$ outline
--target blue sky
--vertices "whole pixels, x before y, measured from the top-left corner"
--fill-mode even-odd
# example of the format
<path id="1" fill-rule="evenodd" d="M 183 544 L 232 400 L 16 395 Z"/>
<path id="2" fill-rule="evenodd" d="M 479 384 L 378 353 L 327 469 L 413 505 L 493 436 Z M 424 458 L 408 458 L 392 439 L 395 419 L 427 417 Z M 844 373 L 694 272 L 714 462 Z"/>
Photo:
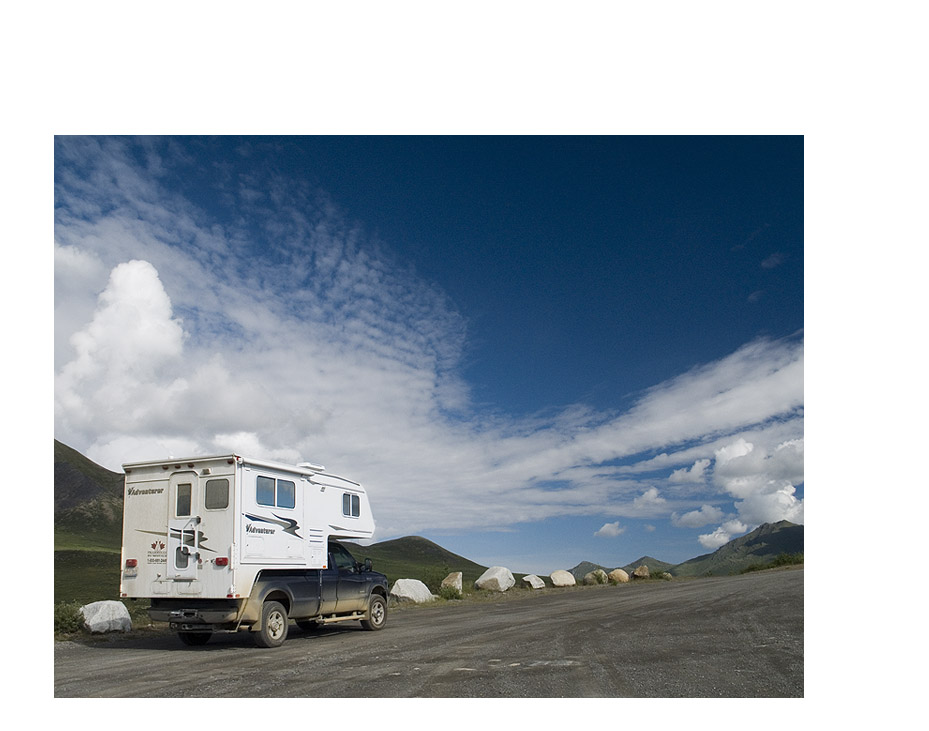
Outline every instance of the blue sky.
<path id="1" fill-rule="evenodd" d="M 804 149 L 802 137 L 234 137 L 150 138 L 58 137 L 55 146 L 55 436 L 115 471 L 123 461 L 227 450 L 288 461 L 313 460 L 367 485 L 378 522 L 378 539 L 420 534 L 478 562 L 543 574 L 587 560 L 619 566 L 645 554 L 674 563 L 706 552 L 768 520 L 803 522 Z"/>

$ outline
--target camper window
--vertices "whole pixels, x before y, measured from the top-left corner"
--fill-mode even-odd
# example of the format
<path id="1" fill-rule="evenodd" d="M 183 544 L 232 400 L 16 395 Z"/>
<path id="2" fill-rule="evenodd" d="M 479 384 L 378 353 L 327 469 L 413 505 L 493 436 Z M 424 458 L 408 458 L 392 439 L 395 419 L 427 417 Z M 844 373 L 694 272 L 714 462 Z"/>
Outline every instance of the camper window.
<path id="1" fill-rule="evenodd" d="M 256 497 L 258 505 L 274 506 L 291 509 L 295 508 L 295 483 L 291 481 L 257 476 L 257 492 Z"/>
<path id="2" fill-rule="evenodd" d="M 347 493 L 343 493 L 343 515 L 350 517 L 360 517 L 360 499 L 358 495 Z"/>
<path id="3" fill-rule="evenodd" d="M 213 479 L 206 482 L 205 493 L 205 505 L 206 509 L 224 509 L 228 507 L 229 501 L 229 483 L 228 479 Z"/>
<path id="4" fill-rule="evenodd" d="M 277 480 L 277 506 L 285 508 L 295 508 L 295 483 L 288 480 Z"/>
<path id="5" fill-rule="evenodd" d="M 257 502 L 259 505 L 274 506 L 274 479 L 260 476 L 257 479 Z"/>
<path id="6" fill-rule="evenodd" d="M 182 517 L 191 515 L 191 494 L 192 486 L 188 483 L 177 485 L 176 504 L 176 517 Z"/>

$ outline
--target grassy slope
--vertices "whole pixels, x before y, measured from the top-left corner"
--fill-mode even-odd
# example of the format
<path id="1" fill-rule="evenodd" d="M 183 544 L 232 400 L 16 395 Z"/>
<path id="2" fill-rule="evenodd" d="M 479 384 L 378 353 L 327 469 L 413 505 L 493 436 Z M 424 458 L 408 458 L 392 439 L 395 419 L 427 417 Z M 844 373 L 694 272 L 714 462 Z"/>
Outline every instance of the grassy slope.
<path id="1" fill-rule="evenodd" d="M 54 444 L 54 503 L 55 507 L 54 544 L 55 550 L 86 550 L 119 553 L 121 544 L 121 531 L 123 488 L 123 476 L 105 469 L 89 460 L 79 453 L 56 440 Z"/>
<path id="2" fill-rule="evenodd" d="M 802 554 L 804 549 L 804 526 L 782 521 L 775 524 L 764 524 L 750 533 L 731 541 L 714 552 L 696 557 L 674 567 L 671 572 L 676 576 L 686 577 L 710 575 L 724 575 L 738 573 L 752 565 L 769 563 L 781 554 Z"/>

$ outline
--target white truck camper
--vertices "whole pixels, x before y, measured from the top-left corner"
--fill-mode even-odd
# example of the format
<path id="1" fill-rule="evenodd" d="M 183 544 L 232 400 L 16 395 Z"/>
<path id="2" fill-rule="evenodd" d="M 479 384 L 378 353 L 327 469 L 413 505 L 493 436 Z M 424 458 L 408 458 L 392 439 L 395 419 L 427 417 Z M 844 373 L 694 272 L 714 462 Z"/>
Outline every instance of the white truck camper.
<path id="1" fill-rule="evenodd" d="M 360 565 L 336 539 L 369 539 L 376 529 L 365 489 L 358 483 L 326 472 L 322 466 L 305 463 L 294 466 L 230 455 L 124 463 L 125 480 L 120 595 L 126 598 L 151 600 L 150 618 L 168 622 L 186 645 L 203 645 L 215 631 L 251 630 L 258 646 L 276 647 L 285 640 L 291 618 L 305 631 L 324 623 L 360 620 L 365 629 L 380 630 L 386 622 L 387 578 L 372 570 L 369 559 Z"/>

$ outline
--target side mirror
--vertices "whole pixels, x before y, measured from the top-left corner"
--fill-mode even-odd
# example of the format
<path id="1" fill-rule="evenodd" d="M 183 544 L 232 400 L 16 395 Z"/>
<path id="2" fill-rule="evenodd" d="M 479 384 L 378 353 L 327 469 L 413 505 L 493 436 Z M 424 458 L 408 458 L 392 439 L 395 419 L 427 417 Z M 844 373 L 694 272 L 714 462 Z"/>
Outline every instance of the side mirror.
<path id="1" fill-rule="evenodd" d="M 372 570 L 372 562 L 370 558 L 365 558 L 364 563 L 364 571 L 369 572 Z"/>

